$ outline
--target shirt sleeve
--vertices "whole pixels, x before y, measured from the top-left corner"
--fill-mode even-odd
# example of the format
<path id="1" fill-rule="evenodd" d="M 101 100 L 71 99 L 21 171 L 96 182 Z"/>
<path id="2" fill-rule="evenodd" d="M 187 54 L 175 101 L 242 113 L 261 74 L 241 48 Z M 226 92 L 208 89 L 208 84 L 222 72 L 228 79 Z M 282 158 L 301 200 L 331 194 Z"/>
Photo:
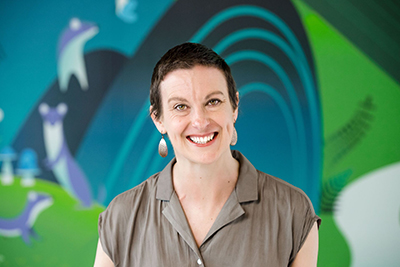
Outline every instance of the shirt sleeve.
<path id="1" fill-rule="evenodd" d="M 118 252 L 116 236 L 117 238 L 118 234 L 116 233 L 117 229 L 115 215 L 113 216 L 114 211 L 113 206 L 114 202 L 111 202 L 107 209 L 99 215 L 98 226 L 98 231 L 100 240 L 103 250 L 111 259 L 115 266 L 118 266 Z"/>
<path id="2" fill-rule="evenodd" d="M 312 204 L 310 200 L 302 190 L 301 193 L 298 197 L 296 202 L 294 206 L 292 228 L 294 232 L 293 235 L 293 247 L 292 256 L 290 260 L 290 264 L 294 260 L 297 254 L 302 247 L 305 241 L 315 222 L 317 222 L 318 229 L 321 223 L 321 217 L 317 216 L 315 212 Z"/>
<path id="3" fill-rule="evenodd" d="M 315 214 L 314 208 L 313 207 L 310 201 L 308 199 L 308 207 L 304 217 L 303 230 L 302 228 L 299 246 L 298 251 L 300 250 L 313 226 L 316 221 L 317 223 L 318 229 L 321 223 L 321 218 Z"/>

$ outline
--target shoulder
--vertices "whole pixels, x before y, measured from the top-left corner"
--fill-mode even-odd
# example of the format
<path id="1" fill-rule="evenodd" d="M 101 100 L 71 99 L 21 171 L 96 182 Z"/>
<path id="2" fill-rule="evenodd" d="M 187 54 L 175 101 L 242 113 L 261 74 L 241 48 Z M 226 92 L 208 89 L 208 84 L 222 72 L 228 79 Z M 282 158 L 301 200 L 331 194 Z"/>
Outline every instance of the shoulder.
<path id="1" fill-rule="evenodd" d="M 155 196 L 156 186 L 159 174 L 157 173 L 146 180 L 137 186 L 120 194 L 113 199 L 106 209 L 99 216 L 98 227 L 99 237 L 104 250 L 111 259 L 119 261 L 123 256 L 124 252 L 117 249 L 128 245 L 129 239 L 126 238 L 129 225 L 133 225 L 137 218 L 142 218 L 145 216 L 138 216 L 138 215 L 147 211 L 150 204 L 152 204 L 153 195 Z"/>
<path id="2" fill-rule="evenodd" d="M 302 207 L 305 209 L 312 207 L 311 201 L 310 200 L 303 190 L 281 179 L 265 173 L 261 171 L 257 170 L 258 174 L 258 184 L 260 189 L 260 193 L 265 199 L 277 201 L 277 204 L 286 206 L 288 205 L 293 208 L 297 207 L 298 208 Z"/>
<path id="3" fill-rule="evenodd" d="M 125 209 L 131 210 L 136 206 L 140 204 L 142 205 L 151 200 L 151 195 L 155 195 L 157 182 L 158 181 L 159 173 L 156 173 L 138 185 L 133 188 L 126 191 L 116 196 L 110 203 L 107 208 L 107 210 L 111 210 L 115 212 L 122 211 L 127 210 Z"/>
<path id="4" fill-rule="evenodd" d="M 280 208 L 292 208 L 301 205 L 305 207 L 308 207 L 312 204 L 306 194 L 299 188 L 281 179 L 256 169 L 246 157 L 238 151 L 232 151 L 232 156 L 239 161 L 240 165 L 239 178 L 237 185 L 238 190 L 239 200 L 257 199 L 271 208 L 271 207 Z"/>
<path id="5" fill-rule="evenodd" d="M 155 200 L 156 189 L 159 173 L 156 173 L 144 181 L 140 184 L 131 189 L 124 192 L 118 195 L 112 200 L 108 206 L 105 211 L 100 214 L 100 219 L 111 222 L 117 222 L 120 224 L 128 223 L 128 221 L 135 218 L 137 216 L 133 216 L 142 210 L 146 210 Z"/>
<path id="6" fill-rule="evenodd" d="M 148 212 L 150 206 L 154 204 L 156 187 L 158 176 L 158 174 L 155 174 L 137 186 L 118 195 L 112 200 L 108 206 L 99 216 L 98 226 L 99 230 L 99 234 L 102 244 L 112 244 L 117 240 L 124 240 L 126 232 L 121 230 L 132 224 L 139 219 L 145 217 L 139 215 Z"/>
<path id="7" fill-rule="evenodd" d="M 279 213 L 283 213 L 290 217 L 294 223 L 300 226 L 306 224 L 305 229 L 311 229 L 312 224 L 316 221 L 319 227 L 321 221 L 320 217 L 316 215 L 312 202 L 303 190 L 281 179 L 265 173 L 258 171 L 258 176 L 259 180 L 258 182 L 260 190 L 259 191 L 261 197 L 261 201 L 265 201 L 269 205 L 274 207 Z"/>

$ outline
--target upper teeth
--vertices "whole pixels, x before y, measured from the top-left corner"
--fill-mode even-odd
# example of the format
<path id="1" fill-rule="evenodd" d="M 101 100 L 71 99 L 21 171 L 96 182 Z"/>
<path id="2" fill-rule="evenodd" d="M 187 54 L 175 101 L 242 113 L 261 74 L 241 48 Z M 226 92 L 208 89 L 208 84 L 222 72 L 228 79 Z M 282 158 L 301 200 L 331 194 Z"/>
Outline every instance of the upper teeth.
<path id="1" fill-rule="evenodd" d="M 214 136 L 214 134 L 209 135 L 211 136 L 201 137 L 190 136 L 190 139 L 195 143 L 200 144 L 204 144 L 212 140 Z"/>

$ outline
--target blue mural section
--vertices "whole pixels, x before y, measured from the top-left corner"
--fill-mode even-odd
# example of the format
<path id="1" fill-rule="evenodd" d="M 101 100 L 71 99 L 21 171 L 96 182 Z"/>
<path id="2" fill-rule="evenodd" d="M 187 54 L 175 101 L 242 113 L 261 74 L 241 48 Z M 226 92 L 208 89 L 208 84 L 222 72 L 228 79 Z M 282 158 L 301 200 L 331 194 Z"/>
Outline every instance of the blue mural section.
<path id="1" fill-rule="evenodd" d="M 60 44 L 60 38 L 65 30 L 69 28 L 71 19 L 76 18 L 81 21 L 96 24 L 99 28 L 99 33 L 82 47 L 84 54 L 99 50 L 116 51 L 124 56 L 132 56 L 159 19 L 174 1 L 155 0 L 138 2 L 137 6 L 132 13 L 137 15 L 137 21 L 130 23 L 125 22 L 121 17 L 116 15 L 117 4 L 112 0 L 97 1 L 93 0 L 62 0 L 57 2 L 45 0 L 39 2 L 22 0 L 24 1 L 0 1 L 0 72 L 1 92 L 7 92 L 7 97 L 0 97 L 0 106 L 5 115 L 2 125 L 2 145 L 11 144 L 27 117 L 35 108 L 35 104 L 47 91 L 56 77 L 58 64 L 57 51 Z"/>
<path id="2" fill-rule="evenodd" d="M 262 1 L 218 3 L 207 9 L 200 9 L 205 4 L 194 1 L 179 1 L 174 3 L 142 42 L 132 57 L 103 48 L 84 54 L 84 47 L 102 33 L 99 23 L 84 21 L 76 17 L 72 17 L 60 33 L 57 52 L 58 77 L 37 102 L 11 144 L 18 151 L 31 146 L 39 156 L 43 179 L 57 182 L 72 196 L 79 200 L 83 206 L 90 207 L 92 199 L 106 205 L 115 195 L 138 184 L 152 174 L 160 170 L 174 155 L 162 159 L 156 154 L 159 135 L 148 116 L 149 105 L 148 94 L 150 77 L 153 67 L 163 53 L 176 44 L 188 41 L 204 43 L 223 56 L 231 67 L 241 96 L 241 111 L 237 124 L 240 141 L 237 146 L 259 169 L 279 177 L 303 189 L 309 196 L 318 210 L 319 183 L 321 174 L 321 117 L 311 52 L 305 34 L 295 10 L 290 1 L 277 6 Z M 138 16 L 140 3 L 127 2 L 122 9 L 117 4 L 117 16 L 126 23 L 130 23 Z M 48 111 L 60 116 L 60 125 L 55 121 L 50 123 Z M 189 21 L 182 30 L 174 30 L 181 21 Z M 131 15 L 124 16 L 124 8 L 128 8 Z M 193 20 L 191 11 L 196 11 L 197 20 Z"/>

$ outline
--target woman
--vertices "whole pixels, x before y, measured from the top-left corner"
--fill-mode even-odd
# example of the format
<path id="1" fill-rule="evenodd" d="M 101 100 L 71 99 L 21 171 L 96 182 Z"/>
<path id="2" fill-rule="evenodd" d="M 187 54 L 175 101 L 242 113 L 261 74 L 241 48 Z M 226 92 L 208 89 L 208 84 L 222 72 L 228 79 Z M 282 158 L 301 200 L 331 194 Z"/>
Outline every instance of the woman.
<path id="1" fill-rule="evenodd" d="M 162 136 L 159 149 L 160 155 L 165 156 L 166 145 L 162 135 L 167 134 L 177 157 L 171 161 L 162 172 L 155 174 L 138 186 L 117 196 L 99 218 L 99 238 L 95 266 L 217 266 L 316 266 L 318 246 L 318 226 L 321 220 L 315 215 L 311 202 L 301 190 L 279 179 L 256 170 L 240 152 L 230 150 L 230 145 L 235 145 L 237 137 L 234 125 L 238 115 L 239 96 L 229 67 L 221 57 L 201 44 L 185 43 L 169 50 L 158 62 L 153 73 L 150 92 L 151 118 Z"/>

